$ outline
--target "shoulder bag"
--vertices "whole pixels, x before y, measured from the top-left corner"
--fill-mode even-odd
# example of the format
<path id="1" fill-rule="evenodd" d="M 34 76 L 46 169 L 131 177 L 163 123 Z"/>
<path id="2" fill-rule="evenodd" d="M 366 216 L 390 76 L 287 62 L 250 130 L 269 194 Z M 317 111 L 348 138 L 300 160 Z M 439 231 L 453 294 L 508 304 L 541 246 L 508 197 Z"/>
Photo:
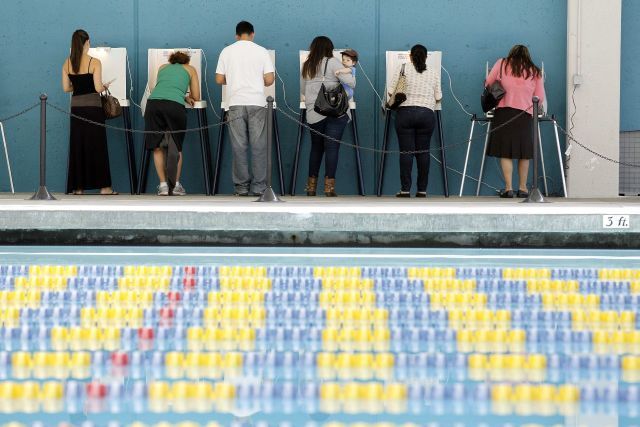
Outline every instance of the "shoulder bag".
<path id="1" fill-rule="evenodd" d="M 402 64 L 401 70 L 393 93 L 391 94 L 389 99 L 385 105 L 386 108 L 390 110 L 394 110 L 398 108 L 407 99 L 406 92 L 407 83 L 406 81 L 405 68 L 406 64 Z"/>
<path id="2" fill-rule="evenodd" d="M 324 83 L 329 60 L 328 58 L 325 64 L 321 88 L 320 89 L 314 105 L 314 111 L 324 116 L 331 117 L 339 117 L 345 114 L 349 107 L 348 95 L 340 82 L 334 89 L 327 89 Z"/>
<path id="3" fill-rule="evenodd" d="M 502 75 L 502 71 L 504 63 L 504 58 L 500 64 L 500 70 L 499 79 L 495 81 L 492 85 L 485 87 L 483 92 L 481 96 L 481 104 L 482 108 L 485 113 L 490 111 L 497 107 L 501 99 L 505 96 L 506 92 L 504 88 L 501 83 Z"/>
<path id="4" fill-rule="evenodd" d="M 106 119 L 113 119 L 118 117 L 122 115 L 122 108 L 117 98 L 113 97 L 108 89 L 100 95 L 101 99 L 102 107 L 104 111 Z"/>

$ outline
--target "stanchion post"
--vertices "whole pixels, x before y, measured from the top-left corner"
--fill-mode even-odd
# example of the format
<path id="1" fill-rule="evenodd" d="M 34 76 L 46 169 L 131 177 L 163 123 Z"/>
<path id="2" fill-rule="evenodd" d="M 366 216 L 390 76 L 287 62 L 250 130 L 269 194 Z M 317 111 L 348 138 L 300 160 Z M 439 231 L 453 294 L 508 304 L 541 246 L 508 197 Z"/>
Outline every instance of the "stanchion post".
<path id="1" fill-rule="evenodd" d="M 522 203 L 547 203 L 547 201 L 538 188 L 538 171 L 539 127 L 539 98 L 536 96 L 533 97 L 533 121 L 532 125 L 533 139 L 533 185 L 528 197 Z"/>
<path id="2" fill-rule="evenodd" d="M 268 95 L 267 100 L 267 141 L 267 187 L 260 197 L 256 202 L 284 202 L 274 193 L 272 186 L 272 155 L 273 133 L 273 124 L 274 98 Z"/>
<path id="3" fill-rule="evenodd" d="M 46 104 L 48 98 L 46 94 L 41 94 L 40 97 L 40 168 L 40 178 L 39 187 L 35 194 L 29 200 L 56 200 L 54 196 L 50 193 L 46 187 Z"/>

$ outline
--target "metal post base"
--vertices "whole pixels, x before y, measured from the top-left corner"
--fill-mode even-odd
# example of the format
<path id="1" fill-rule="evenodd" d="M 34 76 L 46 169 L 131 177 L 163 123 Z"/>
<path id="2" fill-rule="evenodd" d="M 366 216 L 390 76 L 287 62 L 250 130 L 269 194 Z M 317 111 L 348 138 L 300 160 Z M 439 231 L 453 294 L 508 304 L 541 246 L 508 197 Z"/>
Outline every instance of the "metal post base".
<path id="1" fill-rule="evenodd" d="M 36 193 L 28 200 L 57 200 L 48 190 L 45 186 L 40 186 Z"/>
<path id="2" fill-rule="evenodd" d="M 272 187 L 268 186 L 265 190 L 260 197 L 256 202 L 278 202 L 283 203 L 284 201 L 278 197 L 276 193 L 274 192 Z"/>
<path id="3" fill-rule="evenodd" d="M 546 200 L 542 193 L 538 188 L 533 188 L 535 189 L 532 189 L 527 198 L 520 203 L 551 203 L 547 200 Z"/>

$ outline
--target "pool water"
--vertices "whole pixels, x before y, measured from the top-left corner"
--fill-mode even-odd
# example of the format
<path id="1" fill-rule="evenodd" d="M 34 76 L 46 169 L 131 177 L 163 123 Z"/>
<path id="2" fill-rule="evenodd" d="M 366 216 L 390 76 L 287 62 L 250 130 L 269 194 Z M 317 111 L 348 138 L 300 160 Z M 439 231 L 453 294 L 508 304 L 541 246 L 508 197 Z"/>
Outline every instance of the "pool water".
<path id="1" fill-rule="evenodd" d="M 349 426 L 640 425 L 640 253 L 625 251 L 393 250 L 234 248 L 31 248 L 0 247 L 0 424 L 22 425 L 147 426 Z"/>

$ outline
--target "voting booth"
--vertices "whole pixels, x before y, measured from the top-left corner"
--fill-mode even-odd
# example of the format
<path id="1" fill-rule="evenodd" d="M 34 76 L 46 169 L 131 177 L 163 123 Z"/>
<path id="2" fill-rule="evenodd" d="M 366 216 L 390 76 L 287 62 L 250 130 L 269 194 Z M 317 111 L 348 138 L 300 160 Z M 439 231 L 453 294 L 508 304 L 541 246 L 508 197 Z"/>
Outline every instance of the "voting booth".
<path id="1" fill-rule="evenodd" d="M 304 96 L 302 93 L 300 96 L 300 123 L 298 127 L 295 155 L 291 180 L 290 195 L 295 197 L 296 189 L 296 185 L 300 156 L 301 147 L 305 132 L 306 114 L 306 106 Z M 365 196 L 365 189 L 362 169 L 362 165 L 359 144 L 359 138 L 357 126 L 356 101 L 352 99 L 349 103 L 349 107 L 351 116 L 351 128 L 353 140 L 355 146 L 356 170 L 359 193 L 361 196 Z M 302 73 L 302 68 L 304 63 L 308 57 L 310 51 L 302 50 L 299 53 L 299 62 L 300 76 Z M 340 61 L 342 60 L 342 53 L 345 49 L 335 49 L 333 52 L 334 57 Z"/>
<path id="2" fill-rule="evenodd" d="M 214 166 L 212 190 L 213 195 L 217 194 L 219 189 L 220 175 L 222 157 L 225 134 L 225 122 L 226 114 L 229 108 L 227 90 L 226 85 L 222 85 L 222 98 L 220 110 L 220 119 L 218 133 L 218 138 L 216 156 Z M 276 111 L 277 107 L 276 96 L 276 87 L 275 83 L 270 86 L 264 88 L 264 92 L 265 106 L 267 97 L 270 96 L 274 99 L 274 109 L 272 113 L 273 119 L 273 127 L 275 147 L 279 177 L 280 192 L 283 197 L 285 192 L 283 171 L 279 130 Z M 268 50 L 272 63 L 275 68 L 276 60 L 276 54 L 275 50 Z"/>
<path id="3" fill-rule="evenodd" d="M 203 53 L 201 49 L 181 48 L 173 48 L 169 49 L 148 49 L 148 78 L 144 96 L 141 104 L 144 115 L 147 100 L 156 86 L 158 73 L 161 66 L 167 64 L 171 55 L 175 52 L 179 51 L 187 53 L 191 58 L 189 64 L 195 68 L 199 79 L 200 86 L 202 86 L 203 79 L 202 64 Z M 212 178 L 210 169 L 211 159 L 211 153 L 209 140 L 208 121 L 206 112 L 207 106 L 207 102 L 203 100 L 196 102 L 193 107 L 185 102 L 186 108 L 195 110 L 199 132 L 199 137 L 201 148 L 203 171 L 204 188 L 207 195 L 212 195 L 211 184 Z M 149 150 L 143 149 L 137 192 L 139 194 L 145 191 L 147 180 L 149 163 L 152 152 Z"/>
<path id="4" fill-rule="evenodd" d="M 385 100 L 388 101 L 390 97 L 390 92 L 395 91 L 391 86 L 401 64 L 409 64 L 406 66 L 412 66 L 410 62 L 410 51 L 386 51 L 386 69 Z M 437 132 L 440 145 L 440 159 L 442 166 L 443 181 L 445 197 L 449 197 L 448 179 L 443 127 L 442 120 L 441 102 L 436 105 L 435 115 L 436 117 Z M 391 125 L 391 110 L 386 110 L 383 136 L 383 140 L 377 187 L 377 196 L 381 197 L 383 188 L 386 157 L 386 151 L 388 150 L 390 129 Z M 439 76 L 441 72 L 442 52 L 438 51 L 429 51 L 426 62 L 428 67 L 434 69 Z"/>
<path id="5" fill-rule="evenodd" d="M 547 115 L 548 100 L 546 94 L 542 107 L 543 112 L 538 116 L 538 145 L 544 185 L 545 195 L 549 196 L 543 146 L 541 127 L 541 123 L 551 123 L 553 127 L 555 137 L 558 160 L 560 167 L 563 192 L 564 198 L 568 197 L 566 183 L 564 162 L 560 142 L 557 119 L 554 115 Z M 478 175 L 475 195 L 479 197 L 483 176 L 487 150 L 489 139 L 493 125 L 493 109 L 482 116 L 473 115 L 471 121 L 471 126 L 459 193 L 459 197 L 463 197 L 464 188 L 468 167 L 474 133 L 476 124 L 481 124 L 486 123 L 486 132 L 479 173 Z M 488 61 L 485 66 L 485 80 L 490 72 Z M 542 71 L 543 79 L 547 78 L 544 71 L 544 63 L 542 63 Z"/>
<path id="6" fill-rule="evenodd" d="M 102 65 L 102 79 L 103 83 L 109 83 L 109 90 L 114 97 L 117 98 L 122 108 L 122 116 L 125 130 L 125 139 L 127 155 L 130 190 L 131 194 L 135 194 L 137 187 L 137 178 L 135 156 L 134 141 L 132 129 L 131 110 L 131 101 L 128 96 L 127 89 L 127 61 L 128 61 L 126 48 L 104 47 L 92 47 L 88 52 L 90 56 L 99 59 Z M 69 191 L 67 183 L 64 187 Z"/>

